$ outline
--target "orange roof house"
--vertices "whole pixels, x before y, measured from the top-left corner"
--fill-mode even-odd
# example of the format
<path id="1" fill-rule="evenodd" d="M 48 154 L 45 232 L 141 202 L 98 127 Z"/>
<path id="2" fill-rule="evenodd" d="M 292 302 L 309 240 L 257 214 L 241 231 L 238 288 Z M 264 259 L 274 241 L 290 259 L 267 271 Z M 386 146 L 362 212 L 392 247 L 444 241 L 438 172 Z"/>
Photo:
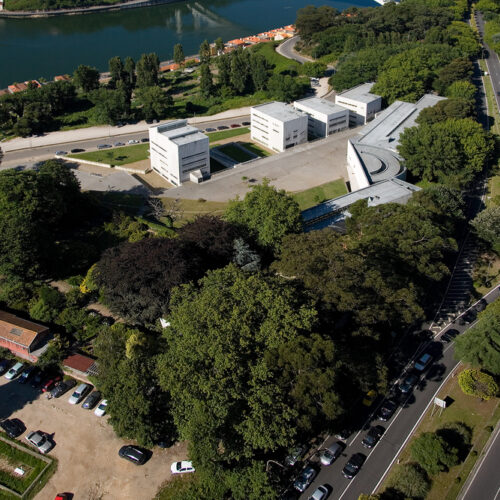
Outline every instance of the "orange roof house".
<path id="1" fill-rule="evenodd" d="M 85 378 L 89 375 L 97 375 L 97 368 L 95 360 L 87 356 L 79 354 L 72 354 L 62 361 L 63 366 L 65 370 L 69 372 L 73 375 Z"/>
<path id="2" fill-rule="evenodd" d="M 0 346 L 8 349 L 16 356 L 35 362 L 47 346 L 47 342 L 50 336 L 49 328 L 34 322 L 20 318 L 13 314 L 4 311 L 0 311 Z"/>
<path id="3" fill-rule="evenodd" d="M 30 80 L 32 81 L 26 81 L 23 83 L 15 83 L 11 85 L 7 86 L 10 93 L 15 93 L 27 90 L 30 83 L 35 85 L 38 89 L 42 86 L 41 85 L 38 81 L 34 80 Z"/>
<path id="4" fill-rule="evenodd" d="M 54 77 L 54 81 L 69 81 L 72 79 L 68 76 L 70 75 L 59 75 Z"/>
<path id="5" fill-rule="evenodd" d="M 180 65 L 176 63 L 171 63 L 173 64 L 166 65 L 162 65 L 159 67 L 159 71 L 161 72 L 174 71 L 178 70 L 180 67 Z"/>
<path id="6" fill-rule="evenodd" d="M 233 39 L 235 40 L 228 41 L 227 44 L 231 46 L 241 46 L 245 44 L 245 41 L 241 39 Z"/>

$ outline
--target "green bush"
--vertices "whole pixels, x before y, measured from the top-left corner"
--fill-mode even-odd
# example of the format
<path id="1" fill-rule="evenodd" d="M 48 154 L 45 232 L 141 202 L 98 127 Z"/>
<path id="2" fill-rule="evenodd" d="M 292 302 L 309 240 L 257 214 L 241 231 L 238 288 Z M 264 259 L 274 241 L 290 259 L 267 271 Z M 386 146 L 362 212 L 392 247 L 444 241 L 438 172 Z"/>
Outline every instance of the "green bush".
<path id="1" fill-rule="evenodd" d="M 428 474 L 433 475 L 446 470 L 450 467 L 456 465 L 459 461 L 458 454 L 458 450 L 447 443 L 444 438 L 435 433 L 427 432 L 416 438 L 411 447 L 411 456 L 420 466 L 426 470 Z"/>
<path id="2" fill-rule="evenodd" d="M 396 469 L 395 472 L 388 483 L 388 489 L 395 490 L 403 495 L 405 499 L 424 499 L 426 496 L 430 488 L 430 481 L 426 473 L 419 465 L 412 463 L 399 465 Z"/>
<path id="3" fill-rule="evenodd" d="M 488 400 L 497 395 L 499 388 L 492 376 L 475 369 L 468 369 L 463 371 L 459 374 L 458 381 L 460 387 L 465 394 L 478 397 L 484 400 Z"/>

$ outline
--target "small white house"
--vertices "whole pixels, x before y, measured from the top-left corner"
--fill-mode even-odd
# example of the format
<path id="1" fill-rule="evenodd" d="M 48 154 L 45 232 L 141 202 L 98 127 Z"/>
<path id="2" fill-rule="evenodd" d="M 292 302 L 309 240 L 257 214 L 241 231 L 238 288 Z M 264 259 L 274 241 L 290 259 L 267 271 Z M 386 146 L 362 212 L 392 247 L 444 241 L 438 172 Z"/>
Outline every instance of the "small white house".
<path id="1" fill-rule="evenodd" d="M 294 146 L 307 142 L 308 136 L 307 130 L 308 126 L 308 116 L 304 113 L 300 112 L 290 105 L 279 102 L 272 102 L 252 107 L 251 110 L 251 138 L 261 143 L 271 149 L 278 152 L 282 152 Z"/>
<path id="2" fill-rule="evenodd" d="M 309 97 L 294 102 L 294 107 L 308 115 L 308 132 L 310 136 L 319 137 L 326 137 L 334 133 L 349 128 L 349 110 L 330 101 L 315 97 Z"/>
<path id="3" fill-rule="evenodd" d="M 373 119 L 376 113 L 382 109 L 382 98 L 370 92 L 374 84 L 373 82 L 369 82 L 354 87 L 336 95 L 335 99 L 335 103 L 350 110 L 350 125 L 352 126 L 364 124 Z"/>
<path id="4" fill-rule="evenodd" d="M 209 140 L 207 136 L 194 127 L 187 124 L 187 119 L 173 121 L 149 128 L 150 150 L 151 168 L 160 175 L 173 184 L 178 186 L 187 181 L 195 179 L 199 183 L 201 178 L 209 177 L 210 169 Z"/>

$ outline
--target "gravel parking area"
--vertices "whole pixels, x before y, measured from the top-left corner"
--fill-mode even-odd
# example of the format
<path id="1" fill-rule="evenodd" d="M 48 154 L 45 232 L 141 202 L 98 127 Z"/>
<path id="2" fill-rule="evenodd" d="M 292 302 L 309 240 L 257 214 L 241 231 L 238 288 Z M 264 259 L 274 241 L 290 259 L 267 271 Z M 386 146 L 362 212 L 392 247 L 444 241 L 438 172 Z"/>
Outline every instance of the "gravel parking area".
<path id="1" fill-rule="evenodd" d="M 73 493 L 75 499 L 146 500 L 153 498 L 161 484 L 170 477 L 170 462 L 186 459 L 186 444 L 179 444 L 165 450 L 155 448 L 150 460 L 142 466 L 137 466 L 118 457 L 118 449 L 129 442 L 117 437 L 108 422 L 108 416 L 101 418 L 95 416 L 92 410 L 85 410 L 79 405 L 69 405 L 68 400 L 71 393 L 64 394 L 61 398 L 48 400 L 39 390 L 32 388 L 29 384 L 21 385 L 16 380 L 8 381 L 2 376 L 0 380 L 0 418 L 19 418 L 26 426 L 26 431 L 17 439 L 26 442 L 24 435 L 33 430 L 41 430 L 51 435 L 56 446 L 48 453 L 59 460 L 58 469 L 44 488 L 36 497 L 37 500 L 53 500 L 56 494 L 63 491 Z"/>

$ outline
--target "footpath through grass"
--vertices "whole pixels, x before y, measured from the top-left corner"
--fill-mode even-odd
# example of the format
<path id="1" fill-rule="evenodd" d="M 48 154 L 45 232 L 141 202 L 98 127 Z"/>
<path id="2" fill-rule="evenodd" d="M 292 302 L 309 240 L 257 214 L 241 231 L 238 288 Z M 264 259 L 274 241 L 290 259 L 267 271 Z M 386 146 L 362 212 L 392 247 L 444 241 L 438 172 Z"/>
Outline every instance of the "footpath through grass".
<path id="1" fill-rule="evenodd" d="M 449 423 L 462 422 L 472 429 L 471 449 L 463 462 L 446 472 L 442 472 L 432 477 L 432 487 L 425 500 L 455 500 L 462 487 L 500 417 L 500 409 L 498 397 L 488 401 L 483 401 L 478 398 L 466 395 L 462 391 L 458 384 L 457 376 L 449 379 L 437 396 L 442 399 L 447 399 L 452 402 L 442 413 L 436 412 L 431 417 L 432 407 L 428 411 L 414 434 L 399 457 L 400 464 L 413 462 L 410 452 L 410 448 L 416 437 L 425 432 L 433 432 Z M 385 489 L 398 466 L 397 464 L 391 470 L 381 487 L 380 492 Z M 456 374 L 460 373 L 467 366 L 461 365 L 456 370 Z"/>
<path id="2" fill-rule="evenodd" d="M 292 195 L 295 200 L 299 205 L 300 209 L 304 210 L 330 199 L 338 197 L 347 193 L 347 189 L 345 185 L 345 182 L 342 178 L 334 181 L 296 193 Z"/>
<path id="3" fill-rule="evenodd" d="M 114 148 L 68 155 L 69 158 L 80 159 L 113 165 L 120 166 L 148 159 L 149 143 L 144 143 L 142 144 L 134 145 Z"/>

